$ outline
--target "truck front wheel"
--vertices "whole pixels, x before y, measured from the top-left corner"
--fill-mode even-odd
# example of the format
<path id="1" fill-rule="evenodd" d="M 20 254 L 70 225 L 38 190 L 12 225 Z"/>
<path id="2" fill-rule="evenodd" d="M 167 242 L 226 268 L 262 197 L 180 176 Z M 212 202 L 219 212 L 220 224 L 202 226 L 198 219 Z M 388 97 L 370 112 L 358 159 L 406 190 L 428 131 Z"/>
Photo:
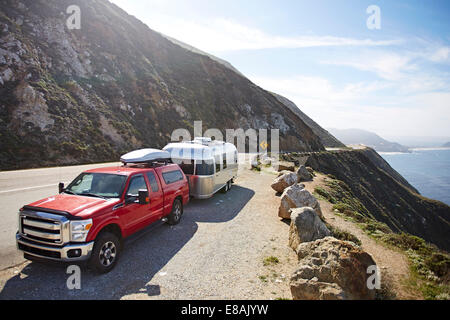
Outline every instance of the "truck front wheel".
<path id="1" fill-rule="evenodd" d="M 171 225 L 175 225 L 179 223 L 183 212 L 183 205 L 180 199 L 175 199 L 173 205 L 171 213 L 167 216 L 167 223 Z"/>
<path id="2" fill-rule="evenodd" d="M 117 262 L 120 252 L 120 242 L 116 235 L 108 232 L 104 232 L 99 235 L 95 241 L 94 246 L 89 263 L 90 267 L 99 273 L 106 273 L 112 270 Z"/>

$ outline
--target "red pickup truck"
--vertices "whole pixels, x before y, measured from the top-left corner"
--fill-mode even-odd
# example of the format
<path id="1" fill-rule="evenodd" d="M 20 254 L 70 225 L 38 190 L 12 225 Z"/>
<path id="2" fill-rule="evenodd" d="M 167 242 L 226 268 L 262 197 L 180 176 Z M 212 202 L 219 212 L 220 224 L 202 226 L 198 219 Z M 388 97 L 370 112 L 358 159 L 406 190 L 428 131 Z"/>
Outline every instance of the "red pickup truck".
<path id="1" fill-rule="evenodd" d="M 177 164 L 160 163 L 149 165 L 128 165 L 90 170 L 82 173 L 65 188 L 60 183 L 60 194 L 24 206 L 19 213 L 19 229 L 16 235 L 18 249 L 24 252 L 24 257 L 31 260 L 36 258 L 70 262 L 87 261 L 92 268 L 101 273 L 109 272 L 115 265 L 119 256 L 123 240 L 130 235 L 156 221 L 161 219 L 170 224 L 177 224 L 180 220 L 184 206 L 189 202 L 189 188 L 187 178 Z"/>

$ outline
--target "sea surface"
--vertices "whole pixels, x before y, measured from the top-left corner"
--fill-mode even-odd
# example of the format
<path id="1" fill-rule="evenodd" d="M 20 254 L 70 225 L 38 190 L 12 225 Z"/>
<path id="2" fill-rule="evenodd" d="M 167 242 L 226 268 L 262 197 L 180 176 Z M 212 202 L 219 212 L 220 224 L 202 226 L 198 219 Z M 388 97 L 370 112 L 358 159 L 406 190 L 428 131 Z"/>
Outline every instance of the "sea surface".
<path id="1" fill-rule="evenodd" d="M 412 185 L 424 196 L 433 199 L 439 200 L 450 205 L 450 149 L 438 148 L 423 148 L 419 149 L 412 149 L 413 153 L 380 153 L 381 156 Z"/>

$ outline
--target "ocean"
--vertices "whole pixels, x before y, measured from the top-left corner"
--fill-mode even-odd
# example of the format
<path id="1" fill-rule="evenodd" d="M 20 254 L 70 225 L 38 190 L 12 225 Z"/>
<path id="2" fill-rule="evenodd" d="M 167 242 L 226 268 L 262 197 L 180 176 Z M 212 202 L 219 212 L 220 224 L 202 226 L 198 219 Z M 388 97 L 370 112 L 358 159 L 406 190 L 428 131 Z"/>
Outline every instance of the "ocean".
<path id="1" fill-rule="evenodd" d="M 381 156 L 412 185 L 424 196 L 429 198 L 438 200 L 450 205 L 450 149 L 436 148 L 424 148 L 420 149 L 413 149 L 413 153 L 380 153 Z"/>

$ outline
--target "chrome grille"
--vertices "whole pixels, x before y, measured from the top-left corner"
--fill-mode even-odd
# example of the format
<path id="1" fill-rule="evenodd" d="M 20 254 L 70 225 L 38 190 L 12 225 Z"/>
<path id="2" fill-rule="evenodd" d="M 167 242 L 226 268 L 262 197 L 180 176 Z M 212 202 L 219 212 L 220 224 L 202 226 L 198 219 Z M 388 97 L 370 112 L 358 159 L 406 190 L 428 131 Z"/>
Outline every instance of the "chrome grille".
<path id="1" fill-rule="evenodd" d="M 38 242 L 50 244 L 62 244 L 64 241 L 64 227 L 68 222 L 66 217 L 43 212 L 29 211 L 24 211 L 20 213 L 20 233 L 22 237 Z"/>

